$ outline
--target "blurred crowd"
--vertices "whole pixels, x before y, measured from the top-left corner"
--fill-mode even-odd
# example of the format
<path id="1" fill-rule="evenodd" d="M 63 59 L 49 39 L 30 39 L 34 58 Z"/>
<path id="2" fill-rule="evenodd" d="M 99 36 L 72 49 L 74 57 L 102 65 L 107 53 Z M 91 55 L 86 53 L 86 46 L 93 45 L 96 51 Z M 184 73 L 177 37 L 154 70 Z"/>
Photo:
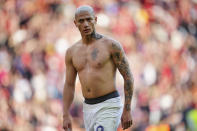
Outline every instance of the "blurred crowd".
<path id="1" fill-rule="evenodd" d="M 129 60 L 132 72 L 134 76 L 135 84 L 134 94 L 132 102 L 132 114 L 134 123 L 131 131 L 197 131 L 197 0 L 103 0 L 99 1 L 95 0 L 0 0 L 0 131 L 58 131 L 62 130 L 62 91 L 64 86 L 65 76 L 65 65 L 64 61 L 66 49 L 80 39 L 80 34 L 73 22 L 75 9 L 79 6 L 84 4 L 92 6 L 95 10 L 98 20 L 96 27 L 98 33 L 110 36 L 119 41 L 123 47 Z M 83 97 L 80 88 L 80 83 L 77 79 L 76 88 L 75 99 L 70 111 L 73 117 L 73 131 L 84 131 L 82 108 Z M 117 75 L 117 87 L 121 95 L 124 95 L 122 76 Z M 118 131 L 122 130 L 120 125 Z"/>

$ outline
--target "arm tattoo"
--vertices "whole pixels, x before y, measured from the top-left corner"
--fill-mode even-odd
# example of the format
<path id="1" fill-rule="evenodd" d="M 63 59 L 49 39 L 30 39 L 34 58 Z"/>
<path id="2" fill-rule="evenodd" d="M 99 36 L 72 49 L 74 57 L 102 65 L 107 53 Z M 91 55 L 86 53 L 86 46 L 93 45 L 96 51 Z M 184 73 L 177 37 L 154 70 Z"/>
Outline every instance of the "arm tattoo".
<path id="1" fill-rule="evenodd" d="M 132 97 L 133 91 L 133 85 L 131 81 L 132 80 L 126 80 L 124 85 L 125 95 L 125 106 L 126 110 L 130 110 L 130 105 Z"/>
<path id="2" fill-rule="evenodd" d="M 120 59 L 120 52 L 119 54 L 118 52 L 114 54 L 116 59 Z"/>
<path id="3" fill-rule="evenodd" d="M 126 104 L 125 107 L 128 112 L 131 108 L 130 109 L 130 104 Z"/>
<path id="4" fill-rule="evenodd" d="M 133 77 L 131 72 L 130 71 L 128 62 L 126 58 L 123 50 L 119 44 L 113 43 L 112 44 L 112 51 L 113 49 L 112 57 L 116 66 L 122 75 L 124 79 L 124 83 L 125 99 L 125 108 L 126 110 L 130 110 L 130 105 L 133 93 Z"/>
<path id="5" fill-rule="evenodd" d="M 92 51 L 91 56 L 93 60 L 96 60 L 98 53 L 99 52 L 97 48 L 96 48 Z"/>

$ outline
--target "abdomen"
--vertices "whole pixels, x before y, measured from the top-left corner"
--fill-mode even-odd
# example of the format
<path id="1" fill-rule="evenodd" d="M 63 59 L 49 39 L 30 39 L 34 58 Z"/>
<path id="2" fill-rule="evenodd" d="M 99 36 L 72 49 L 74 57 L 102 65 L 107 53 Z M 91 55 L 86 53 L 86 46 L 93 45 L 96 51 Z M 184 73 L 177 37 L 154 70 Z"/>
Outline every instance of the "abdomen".
<path id="1" fill-rule="evenodd" d="M 113 64 L 109 61 L 101 68 L 94 68 L 88 67 L 90 68 L 84 68 L 82 71 L 78 72 L 80 81 L 81 83 L 82 88 L 82 92 L 85 98 L 95 98 L 101 96 L 102 96 L 111 92 L 115 90 L 116 90 L 115 85 L 115 68 Z"/>

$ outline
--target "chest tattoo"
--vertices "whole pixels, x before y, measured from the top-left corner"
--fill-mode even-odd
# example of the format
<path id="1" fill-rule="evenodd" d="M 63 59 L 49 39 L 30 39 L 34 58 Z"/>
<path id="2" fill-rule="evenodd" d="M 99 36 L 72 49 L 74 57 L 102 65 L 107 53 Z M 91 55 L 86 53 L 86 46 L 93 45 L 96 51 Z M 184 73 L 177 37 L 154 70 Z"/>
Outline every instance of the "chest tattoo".
<path id="1" fill-rule="evenodd" d="M 96 48 L 92 51 L 91 56 L 93 60 L 96 60 L 99 50 Z"/>

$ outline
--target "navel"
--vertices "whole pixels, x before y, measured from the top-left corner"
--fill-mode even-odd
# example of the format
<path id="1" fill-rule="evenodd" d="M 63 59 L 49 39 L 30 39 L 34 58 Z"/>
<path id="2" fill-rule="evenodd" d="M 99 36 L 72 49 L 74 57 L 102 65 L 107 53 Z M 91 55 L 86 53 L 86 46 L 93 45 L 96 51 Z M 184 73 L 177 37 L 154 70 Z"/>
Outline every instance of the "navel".
<path id="1" fill-rule="evenodd" d="M 100 62 L 96 65 L 101 66 L 101 63 Z"/>
<path id="2" fill-rule="evenodd" d="M 87 91 L 90 92 L 91 91 L 88 87 Z"/>

